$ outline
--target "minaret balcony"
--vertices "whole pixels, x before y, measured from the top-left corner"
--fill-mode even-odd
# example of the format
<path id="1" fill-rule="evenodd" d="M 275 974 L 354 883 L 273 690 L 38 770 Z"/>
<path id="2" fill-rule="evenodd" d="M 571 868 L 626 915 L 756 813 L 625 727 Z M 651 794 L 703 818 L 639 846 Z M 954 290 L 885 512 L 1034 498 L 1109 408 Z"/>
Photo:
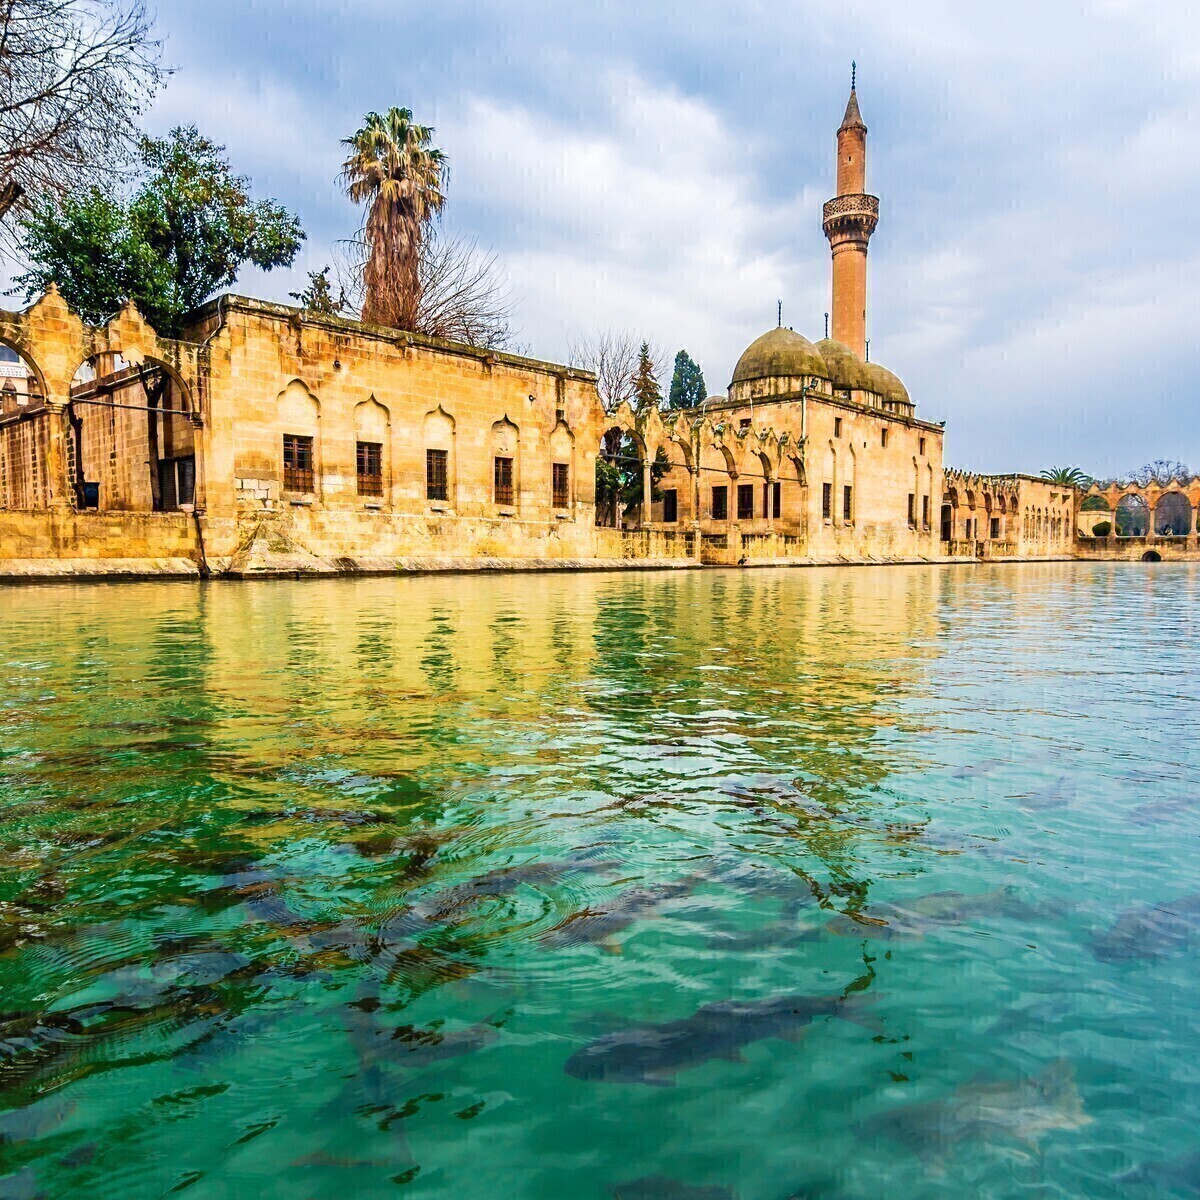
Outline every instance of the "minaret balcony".
<path id="1" fill-rule="evenodd" d="M 845 194 L 833 198 L 825 203 L 823 211 L 823 228 L 828 237 L 839 232 L 869 237 L 877 225 L 879 209 L 878 197 L 867 194 Z"/>

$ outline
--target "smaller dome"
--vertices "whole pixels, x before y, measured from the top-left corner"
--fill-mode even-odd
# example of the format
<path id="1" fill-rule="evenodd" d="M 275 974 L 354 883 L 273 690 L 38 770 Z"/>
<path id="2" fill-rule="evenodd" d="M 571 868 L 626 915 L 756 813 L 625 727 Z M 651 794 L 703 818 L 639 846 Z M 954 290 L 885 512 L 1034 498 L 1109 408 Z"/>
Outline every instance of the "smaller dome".
<path id="1" fill-rule="evenodd" d="M 776 327 L 756 339 L 741 356 L 733 372 L 732 383 L 736 384 L 763 378 L 817 376 L 828 378 L 829 371 L 825 361 L 815 346 L 805 338 L 791 329 Z"/>
<path id="2" fill-rule="evenodd" d="M 900 379 L 892 372 L 874 362 L 867 362 L 863 364 L 872 379 L 871 388 L 882 396 L 885 400 L 904 404 L 909 407 L 912 403 L 906 389 Z"/>
<path id="3" fill-rule="evenodd" d="M 816 347 L 827 363 L 830 377 L 835 387 L 853 390 L 877 390 L 865 365 L 845 344 L 827 338 L 816 343 Z"/>

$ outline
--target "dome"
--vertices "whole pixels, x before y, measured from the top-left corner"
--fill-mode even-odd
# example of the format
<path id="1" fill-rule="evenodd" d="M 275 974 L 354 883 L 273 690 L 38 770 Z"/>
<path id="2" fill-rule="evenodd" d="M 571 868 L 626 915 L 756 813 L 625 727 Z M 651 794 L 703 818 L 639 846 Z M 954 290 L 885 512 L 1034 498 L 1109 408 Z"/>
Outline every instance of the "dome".
<path id="1" fill-rule="evenodd" d="M 732 383 L 737 384 L 763 378 L 817 376 L 828 379 L 829 369 L 817 348 L 803 336 L 790 329 L 777 326 L 758 338 L 745 350 L 734 369 Z"/>
<path id="2" fill-rule="evenodd" d="M 871 379 L 870 389 L 877 392 L 886 400 L 900 403 L 910 407 L 912 403 L 906 389 L 900 379 L 893 373 L 874 362 L 868 362 L 863 364 Z"/>
<path id="3" fill-rule="evenodd" d="M 852 390 L 878 390 L 865 364 L 845 344 L 826 338 L 816 344 L 816 348 L 821 354 L 828 365 L 829 376 L 835 387 Z"/>

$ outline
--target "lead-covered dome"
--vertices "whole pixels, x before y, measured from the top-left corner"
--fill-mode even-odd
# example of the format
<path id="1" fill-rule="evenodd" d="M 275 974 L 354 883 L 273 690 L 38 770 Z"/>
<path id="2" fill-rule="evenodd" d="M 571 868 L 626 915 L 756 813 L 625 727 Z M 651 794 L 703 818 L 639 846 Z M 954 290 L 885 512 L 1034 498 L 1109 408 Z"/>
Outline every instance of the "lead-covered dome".
<path id="1" fill-rule="evenodd" d="M 732 383 L 737 384 L 767 378 L 816 376 L 829 378 L 829 369 L 817 348 L 803 336 L 788 328 L 776 327 L 759 337 L 742 354 L 733 372 Z"/>
<path id="2" fill-rule="evenodd" d="M 899 378 L 892 372 L 874 362 L 867 362 L 862 365 L 868 371 L 872 381 L 870 385 L 871 389 L 881 395 L 885 400 L 911 407 L 912 402 L 905 387 Z"/>
<path id="3" fill-rule="evenodd" d="M 835 388 L 852 391 L 875 390 L 870 374 L 866 369 L 866 364 L 845 345 L 827 337 L 816 344 L 816 348 L 821 354 L 827 364 L 829 376 Z"/>

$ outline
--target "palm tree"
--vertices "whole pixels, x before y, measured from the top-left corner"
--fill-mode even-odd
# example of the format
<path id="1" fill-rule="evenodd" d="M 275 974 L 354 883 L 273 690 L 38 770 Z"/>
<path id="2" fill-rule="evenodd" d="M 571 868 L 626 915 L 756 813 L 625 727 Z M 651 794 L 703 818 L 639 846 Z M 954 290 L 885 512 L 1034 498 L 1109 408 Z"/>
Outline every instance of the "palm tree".
<path id="1" fill-rule="evenodd" d="M 361 314 L 364 321 L 410 330 L 417 327 L 421 302 L 421 250 L 426 228 L 444 207 L 448 157 L 432 144 L 433 128 L 414 123 L 410 109 L 391 107 L 386 114 L 368 113 L 360 130 L 342 142 L 351 151 L 342 168 L 342 179 L 352 203 L 369 205 L 361 232 L 367 256 L 363 269 L 364 300 Z"/>
<path id="2" fill-rule="evenodd" d="M 1079 467 L 1071 466 L 1046 468 L 1040 473 L 1042 478 L 1054 484 L 1065 487 L 1082 488 L 1088 487 L 1093 481 L 1091 477 Z"/>

